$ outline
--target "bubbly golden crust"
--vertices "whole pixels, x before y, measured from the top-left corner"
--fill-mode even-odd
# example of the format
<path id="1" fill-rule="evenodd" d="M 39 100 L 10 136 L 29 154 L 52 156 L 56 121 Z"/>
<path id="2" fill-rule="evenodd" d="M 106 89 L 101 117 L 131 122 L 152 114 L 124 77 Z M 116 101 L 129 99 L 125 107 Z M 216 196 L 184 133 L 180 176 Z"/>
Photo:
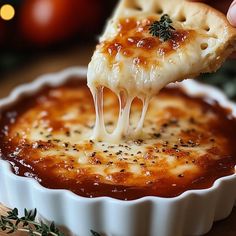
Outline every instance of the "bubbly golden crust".
<path id="1" fill-rule="evenodd" d="M 26 176 L 35 178 L 45 186 L 51 188 L 65 188 L 83 196 L 110 196 L 122 199 L 133 199 L 149 195 L 169 197 L 175 196 L 189 189 L 204 188 L 211 186 L 214 180 L 222 176 L 232 174 L 236 163 L 235 150 L 232 140 L 236 140 L 236 120 L 229 117 L 229 112 L 220 107 L 211 100 L 212 106 L 201 99 L 188 97 L 181 91 L 173 89 L 168 89 L 155 96 L 151 102 L 144 125 L 142 138 L 117 144 L 112 144 L 104 142 L 96 142 L 88 139 L 92 131 L 95 117 L 92 98 L 85 84 L 70 84 L 70 85 L 46 89 L 32 97 L 26 98 L 2 114 L 0 122 L 0 152 L 2 157 L 10 161 L 13 166 L 15 173 Z M 110 132 L 115 125 L 119 108 L 116 96 L 109 91 L 105 91 L 105 122 Z M 139 100 L 135 100 L 132 107 L 131 120 L 131 125 L 135 126 L 139 118 L 142 104 Z"/>

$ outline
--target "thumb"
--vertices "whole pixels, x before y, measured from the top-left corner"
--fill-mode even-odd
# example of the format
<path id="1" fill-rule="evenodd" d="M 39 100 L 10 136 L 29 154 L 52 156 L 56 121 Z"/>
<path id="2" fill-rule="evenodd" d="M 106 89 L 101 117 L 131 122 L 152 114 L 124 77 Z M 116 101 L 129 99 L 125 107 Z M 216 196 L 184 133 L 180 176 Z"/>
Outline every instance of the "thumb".
<path id="1" fill-rule="evenodd" d="M 236 27 L 236 0 L 234 0 L 229 9 L 227 16 L 228 19 L 231 24 Z"/>

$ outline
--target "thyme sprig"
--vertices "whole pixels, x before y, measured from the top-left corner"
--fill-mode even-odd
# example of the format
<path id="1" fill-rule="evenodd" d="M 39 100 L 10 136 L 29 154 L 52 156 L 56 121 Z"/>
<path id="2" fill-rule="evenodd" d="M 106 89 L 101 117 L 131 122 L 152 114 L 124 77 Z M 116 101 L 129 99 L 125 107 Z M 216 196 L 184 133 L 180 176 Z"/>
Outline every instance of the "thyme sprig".
<path id="1" fill-rule="evenodd" d="M 160 21 L 155 21 L 151 24 L 149 28 L 149 32 L 152 36 L 157 37 L 159 37 L 162 42 L 164 42 L 170 39 L 171 39 L 173 31 L 176 29 L 171 25 L 173 22 L 168 14 L 165 14 L 161 16 Z"/>
<path id="2" fill-rule="evenodd" d="M 19 231 L 28 233 L 28 235 L 33 236 L 64 236 L 64 235 L 55 225 L 53 221 L 50 225 L 47 225 L 41 221 L 39 222 L 36 221 L 37 210 L 31 210 L 29 211 L 25 209 L 23 217 L 19 217 L 18 214 L 18 209 L 14 208 L 12 211 L 8 211 L 6 216 L 1 215 L 0 218 L 0 229 L 8 234 L 15 233 L 13 232 Z"/>
<path id="3" fill-rule="evenodd" d="M 25 209 L 23 217 L 19 217 L 17 208 L 12 209 L 14 210 L 8 211 L 6 216 L 2 215 L 0 215 L 0 229 L 8 234 L 10 234 L 18 231 L 28 233 L 29 236 L 65 236 L 55 225 L 54 221 L 48 225 L 44 223 L 41 221 L 37 222 L 36 219 L 37 214 L 37 210 L 31 210 L 29 211 Z M 94 236 L 101 236 L 96 232 L 92 230 L 91 229 L 91 234 Z"/>

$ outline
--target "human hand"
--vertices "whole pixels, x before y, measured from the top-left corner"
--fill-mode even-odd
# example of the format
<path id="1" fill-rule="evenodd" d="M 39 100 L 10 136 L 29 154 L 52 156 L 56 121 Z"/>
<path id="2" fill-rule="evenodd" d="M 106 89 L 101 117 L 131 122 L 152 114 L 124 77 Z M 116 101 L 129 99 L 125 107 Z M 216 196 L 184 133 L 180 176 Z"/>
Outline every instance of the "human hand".
<path id="1" fill-rule="evenodd" d="M 227 16 L 228 19 L 231 24 L 236 27 L 236 0 L 234 0 L 231 5 L 228 11 Z"/>

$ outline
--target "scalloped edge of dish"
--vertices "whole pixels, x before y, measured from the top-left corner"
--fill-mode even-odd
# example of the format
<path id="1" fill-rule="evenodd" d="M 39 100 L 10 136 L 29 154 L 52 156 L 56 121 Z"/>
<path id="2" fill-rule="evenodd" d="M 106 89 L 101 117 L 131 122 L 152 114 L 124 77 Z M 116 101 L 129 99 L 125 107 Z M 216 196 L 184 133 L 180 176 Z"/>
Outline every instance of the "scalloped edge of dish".
<path id="1" fill-rule="evenodd" d="M 236 174 L 220 178 L 215 181 L 212 187 L 206 189 L 194 190 L 189 190 L 176 197 L 170 198 L 152 197 L 144 197 L 136 200 L 128 201 L 124 201 L 108 197 L 88 198 L 79 196 L 67 190 L 56 190 L 48 189 L 42 186 L 34 179 L 18 176 L 13 173 L 8 162 L 0 160 L 0 202 L 11 208 L 16 207 L 23 213 L 24 208 L 30 209 L 37 208 L 41 217 L 50 221 L 54 221 L 59 225 L 65 226 L 74 235 L 91 236 L 90 228 L 104 235 L 127 236 L 142 236 L 144 235 L 157 236 L 199 235 L 204 234 L 210 230 L 214 221 L 226 218 L 231 212 L 236 201 Z M 61 72 L 51 74 L 43 75 L 33 82 L 19 86 L 6 98 L 0 100 L 0 110 L 14 103 L 24 94 L 33 94 L 45 85 L 56 86 L 60 85 L 73 76 L 80 77 L 86 77 L 87 67 L 76 67 L 74 68 L 69 68 Z M 187 80 L 177 84 L 185 89 L 188 94 L 195 96 L 199 94 L 217 100 L 223 107 L 231 108 L 233 116 L 236 116 L 236 105 L 228 100 L 224 94 L 217 89 L 191 80 Z"/>

